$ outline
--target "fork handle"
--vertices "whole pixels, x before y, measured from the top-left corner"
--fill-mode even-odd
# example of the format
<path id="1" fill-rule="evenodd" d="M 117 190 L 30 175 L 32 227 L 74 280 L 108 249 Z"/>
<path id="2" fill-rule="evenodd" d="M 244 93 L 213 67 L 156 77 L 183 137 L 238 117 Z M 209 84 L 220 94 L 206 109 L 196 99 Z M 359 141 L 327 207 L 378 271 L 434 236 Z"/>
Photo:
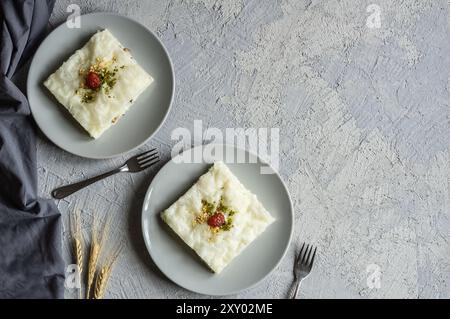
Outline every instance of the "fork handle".
<path id="1" fill-rule="evenodd" d="M 121 168 L 118 168 L 102 174 L 76 183 L 60 187 L 53 190 L 51 194 L 56 199 L 61 199 L 66 197 L 100 180 L 120 172 L 122 171 Z"/>
<path id="2" fill-rule="evenodd" d="M 297 281 L 294 293 L 291 299 L 296 299 L 298 294 L 300 285 L 302 280 L 301 279 Z"/>

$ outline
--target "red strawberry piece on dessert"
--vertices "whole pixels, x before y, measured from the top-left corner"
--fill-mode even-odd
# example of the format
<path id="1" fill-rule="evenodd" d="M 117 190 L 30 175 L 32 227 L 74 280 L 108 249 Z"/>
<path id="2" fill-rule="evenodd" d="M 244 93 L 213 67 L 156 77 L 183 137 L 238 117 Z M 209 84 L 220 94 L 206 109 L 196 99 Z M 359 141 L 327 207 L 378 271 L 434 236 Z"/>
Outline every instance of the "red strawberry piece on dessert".
<path id="1" fill-rule="evenodd" d="M 94 90 L 100 87 L 101 83 L 101 80 L 98 74 L 94 72 L 90 72 L 87 74 L 86 81 L 86 86 L 89 88 Z"/>
<path id="2" fill-rule="evenodd" d="M 221 227 L 224 223 L 225 225 L 225 217 L 222 213 L 218 212 L 209 217 L 207 221 L 208 225 L 212 227 Z"/>

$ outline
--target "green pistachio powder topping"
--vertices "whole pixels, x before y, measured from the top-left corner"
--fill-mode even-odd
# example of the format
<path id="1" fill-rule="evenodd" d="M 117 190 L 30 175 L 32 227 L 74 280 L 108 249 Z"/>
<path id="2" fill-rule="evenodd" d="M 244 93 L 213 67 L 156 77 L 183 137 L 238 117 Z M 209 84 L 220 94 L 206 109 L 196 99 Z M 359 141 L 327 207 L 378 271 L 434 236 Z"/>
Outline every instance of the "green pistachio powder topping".
<path id="1" fill-rule="evenodd" d="M 99 77 L 101 81 L 101 85 L 96 89 L 86 88 L 83 81 L 80 87 L 74 92 L 81 95 L 81 99 L 83 103 L 89 103 L 94 102 L 98 94 L 102 90 L 111 99 L 110 90 L 113 88 L 117 81 L 117 73 L 119 69 L 123 69 L 126 67 L 123 65 L 119 67 L 113 65 L 116 61 L 115 56 L 111 61 L 107 62 L 103 61 L 100 57 L 96 59 L 96 63 L 90 66 L 86 71 L 80 68 L 80 74 L 82 77 L 84 79 L 88 72 L 95 72 Z"/>
<path id="2" fill-rule="evenodd" d="M 219 201 L 219 203 L 211 203 L 205 200 L 202 200 L 202 214 L 205 214 L 207 218 L 198 218 L 195 220 L 199 223 L 206 221 L 207 219 L 208 218 L 218 212 L 220 212 L 226 216 L 226 221 L 220 228 L 221 230 L 228 231 L 233 227 L 232 222 L 233 224 L 233 219 L 232 217 L 236 212 L 224 204 L 222 196 Z"/>

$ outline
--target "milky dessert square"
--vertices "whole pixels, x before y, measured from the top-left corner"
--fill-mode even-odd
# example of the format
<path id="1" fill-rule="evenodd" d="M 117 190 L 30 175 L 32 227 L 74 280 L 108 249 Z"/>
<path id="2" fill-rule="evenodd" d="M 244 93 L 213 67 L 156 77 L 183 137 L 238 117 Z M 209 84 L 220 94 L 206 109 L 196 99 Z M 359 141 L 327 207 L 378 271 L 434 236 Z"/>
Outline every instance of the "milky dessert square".
<path id="1" fill-rule="evenodd" d="M 256 196 L 247 190 L 223 162 L 219 161 L 214 164 L 186 193 L 161 214 L 163 219 L 170 227 L 215 273 L 219 273 L 252 242 L 265 231 L 274 219 L 258 200 Z"/>
<path id="2" fill-rule="evenodd" d="M 113 36 L 111 32 L 106 29 L 94 34 L 84 46 L 78 50 L 55 72 L 48 77 L 44 84 L 55 97 L 70 113 L 75 119 L 93 138 L 97 138 L 120 119 L 146 88 L 153 82 L 153 78 L 141 67 L 137 63 L 131 54 L 130 50 L 126 48 Z"/>

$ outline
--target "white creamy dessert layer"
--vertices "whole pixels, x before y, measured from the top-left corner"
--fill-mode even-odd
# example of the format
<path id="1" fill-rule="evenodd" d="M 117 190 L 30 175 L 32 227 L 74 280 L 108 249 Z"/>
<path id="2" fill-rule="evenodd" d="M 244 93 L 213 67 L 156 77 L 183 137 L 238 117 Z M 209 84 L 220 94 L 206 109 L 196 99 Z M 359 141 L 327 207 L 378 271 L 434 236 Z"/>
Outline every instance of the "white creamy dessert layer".
<path id="1" fill-rule="evenodd" d="M 215 273 L 219 273 L 272 223 L 274 219 L 266 210 L 253 193 L 246 189 L 223 162 L 216 162 L 189 190 L 167 209 L 162 214 L 162 218 L 181 239 L 198 254 L 201 258 Z M 206 201 L 211 207 L 209 216 L 221 210 L 225 216 L 227 223 L 224 228 L 211 227 L 205 218 L 201 218 Z"/>
<path id="2" fill-rule="evenodd" d="M 75 52 L 55 73 L 51 74 L 44 84 L 56 98 L 71 114 L 92 137 L 97 138 L 116 122 L 125 113 L 144 90 L 153 82 L 153 78 L 141 67 L 136 62 L 128 49 L 123 47 L 119 41 L 107 30 L 97 32 L 81 49 Z M 88 102 L 84 101 L 89 90 L 83 87 L 86 80 L 86 73 L 90 66 L 95 65 L 106 65 L 109 71 L 116 69 L 113 86 L 106 90 L 102 88 L 95 92 L 93 100 Z"/>

